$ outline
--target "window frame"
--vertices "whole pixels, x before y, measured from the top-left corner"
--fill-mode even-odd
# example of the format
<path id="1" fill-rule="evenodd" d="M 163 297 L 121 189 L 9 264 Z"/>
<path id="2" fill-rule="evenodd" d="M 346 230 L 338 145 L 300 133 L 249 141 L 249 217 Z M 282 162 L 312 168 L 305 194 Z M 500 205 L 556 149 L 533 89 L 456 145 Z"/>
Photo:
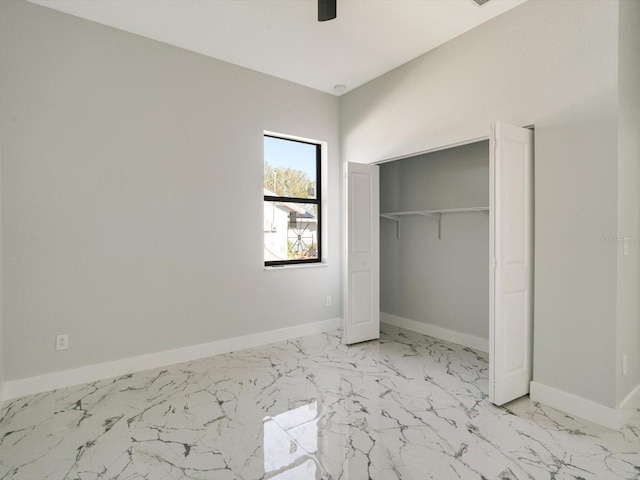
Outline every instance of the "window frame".
<path id="1" fill-rule="evenodd" d="M 317 258 L 307 259 L 275 260 L 264 260 L 264 267 L 280 267 L 290 265 L 318 264 L 322 263 L 322 243 L 322 183 L 322 143 L 309 140 L 302 140 L 272 133 L 263 132 L 263 147 L 265 137 L 311 145 L 315 147 L 316 155 L 316 172 L 315 199 L 272 195 L 264 195 L 263 202 L 263 207 L 266 202 L 280 202 L 299 203 L 316 205 L 317 209 L 317 227 L 316 231 L 317 245 Z M 263 150 L 263 173 L 264 171 L 264 148 Z"/>

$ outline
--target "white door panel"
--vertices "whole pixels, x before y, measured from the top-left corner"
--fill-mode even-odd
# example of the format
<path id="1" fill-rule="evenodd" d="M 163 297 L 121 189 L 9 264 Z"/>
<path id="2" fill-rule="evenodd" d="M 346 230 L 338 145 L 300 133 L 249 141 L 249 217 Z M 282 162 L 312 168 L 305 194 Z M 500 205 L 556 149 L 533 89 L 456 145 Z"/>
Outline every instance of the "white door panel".
<path id="1" fill-rule="evenodd" d="M 350 344 L 379 338 L 380 327 L 379 300 L 379 166 L 348 163 L 346 167 L 346 195 L 347 203 L 346 214 L 345 299 L 344 326 L 343 343 Z"/>
<path id="2" fill-rule="evenodd" d="M 533 201 L 533 132 L 527 129 L 501 124 L 494 124 L 491 131 L 490 180 L 490 245 L 494 266 L 491 272 L 490 353 L 490 374 L 489 397 L 494 404 L 501 405 L 528 393 L 532 372 L 532 319 Z"/>

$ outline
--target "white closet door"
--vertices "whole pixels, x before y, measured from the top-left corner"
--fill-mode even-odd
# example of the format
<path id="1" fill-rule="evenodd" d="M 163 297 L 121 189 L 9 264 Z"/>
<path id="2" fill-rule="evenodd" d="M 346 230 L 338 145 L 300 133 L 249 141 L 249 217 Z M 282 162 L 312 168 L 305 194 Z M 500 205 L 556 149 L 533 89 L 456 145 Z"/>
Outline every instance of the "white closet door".
<path id="1" fill-rule="evenodd" d="M 489 398 L 492 403 L 501 405 L 527 394 L 532 376 L 532 324 L 533 196 L 533 131 L 500 123 L 491 128 L 490 179 L 490 245 L 493 262 L 490 281 L 491 288 L 490 315 L 490 373 Z"/>
<path id="2" fill-rule="evenodd" d="M 344 322 L 343 343 L 350 344 L 379 338 L 380 333 L 379 292 L 379 166 L 348 163 L 346 169 L 346 238 L 344 314 Z"/>

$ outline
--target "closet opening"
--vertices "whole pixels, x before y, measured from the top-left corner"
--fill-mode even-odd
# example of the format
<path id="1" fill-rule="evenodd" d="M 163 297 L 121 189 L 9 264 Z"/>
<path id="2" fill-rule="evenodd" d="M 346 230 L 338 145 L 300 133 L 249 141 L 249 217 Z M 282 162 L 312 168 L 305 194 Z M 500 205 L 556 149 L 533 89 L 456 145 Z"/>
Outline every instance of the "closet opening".
<path id="1" fill-rule="evenodd" d="M 489 249 L 490 159 L 489 140 L 477 142 L 380 164 L 380 318 L 383 322 L 489 353 Z"/>

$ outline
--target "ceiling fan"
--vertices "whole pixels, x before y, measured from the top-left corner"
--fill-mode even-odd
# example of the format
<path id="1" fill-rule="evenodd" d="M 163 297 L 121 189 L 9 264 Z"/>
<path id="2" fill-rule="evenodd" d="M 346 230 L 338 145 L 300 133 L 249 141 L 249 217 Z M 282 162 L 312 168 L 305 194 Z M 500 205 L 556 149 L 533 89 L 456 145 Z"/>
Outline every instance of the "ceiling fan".
<path id="1" fill-rule="evenodd" d="M 335 19 L 337 12 L 337 5 L 336 7 L 337 0 L 318 0 L 318 21 L 322 22 Z"/>
<path id="2" fill-rule="evenodd" d="M 337 0 L 318 0 L 318 21 L 322 22 L 335 19 L 337 15 Z M 473 0 L 478 6 L 482 6 L 490 0 Z"/>

